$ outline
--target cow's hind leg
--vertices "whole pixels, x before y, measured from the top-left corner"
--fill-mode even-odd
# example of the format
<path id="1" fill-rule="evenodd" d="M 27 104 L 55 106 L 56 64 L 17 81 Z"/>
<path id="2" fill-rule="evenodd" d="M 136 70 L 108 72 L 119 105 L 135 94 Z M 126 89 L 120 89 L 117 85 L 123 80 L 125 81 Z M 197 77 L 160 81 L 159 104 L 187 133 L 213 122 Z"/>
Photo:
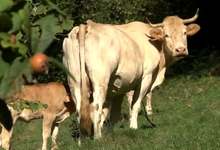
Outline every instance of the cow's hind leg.
<path id="1" fill-rule="evenodd" d="M 121 106 L 123 101 L 124 95 L 124 94 L 120 95 L 119 95 L 115 97 L 114 98 L 112 102 L 110 116 L 110 122 L 112 126 L 113 128 L 115 124 L 116 123 L 120 120 L 121 114 Z"/>
<path id="2" fill-rule="evenodd" d="M 103 105 L 103 112 L 101 118 L 101 128 L 103 128 L 104 124 L 105 120 L 106 121 L 108 114 L 111 104 L 111 100 L 113 99 L 108 99 L 108 97 Z"/>
<path id="3" fill-rule="evenodd" d="M 42 150 L 47 150 L 48 137 L 49 138 L 51 134 L 51 132 L 52 126 L 56 116 L 56 114 L 46 112 L 48 111 L 48 110 L 44 113 L 43 120 L 43 134 L 42 132 L 43 139 Z"/>
<path id="4" fill-rule="evenodd" d="M 107 87 L 98 86 L 94 85 L 94 89 L 93 98 L 94 98 L 93 105 L 93 119 L 92 119 L 94 122 L 94 138 L 97 139 L 102 137 L 101 131 L 102 125 L 101 118 L 103 114 L 103 105 L 106 99 Z"/>

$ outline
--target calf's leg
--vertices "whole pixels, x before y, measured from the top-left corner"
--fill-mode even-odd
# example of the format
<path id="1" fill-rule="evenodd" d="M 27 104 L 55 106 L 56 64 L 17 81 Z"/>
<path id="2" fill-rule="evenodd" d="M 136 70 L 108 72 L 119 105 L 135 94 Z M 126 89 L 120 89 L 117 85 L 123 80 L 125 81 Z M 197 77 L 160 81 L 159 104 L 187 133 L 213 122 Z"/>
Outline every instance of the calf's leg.
<path id="1" fill-rule="evenodd" d="M 53 123 L 55 119 L 56 115 L 54 112 L 54 114 L 49 112 L 49 109 L 46 110 L 48 111 L 45 111 L 43 118 L 43 134 L 42 132 L 43 139 L 42 150 L 47 150 L 47 147 L 48 139 L 51 135 L 51 131 Z"/>
<path id="2" fill-rule="evenodd" d="M 9 150 L 10 146 L 10 140 L 13 133 L 13 129 L 14 127 L 12 126 L 11 130 L 9 132 L 2 124 L 2 130 L 0 138 L 1 136 L 1 143 L 0 147 L 1 145 L 4 149 Z M 15 110 L 9 108 L 10 112 L 11 110 L 11 115 L 13 120 L 13 124 L 14 125 L 16 121 L 19 116 L 18 112 Z"/>
<path id="3" fill-rule="evenodd" d="M 51 150 L 57 150 L 58 148 L 57 142 L 57 138 L 59 130 L 59 124 L 58 123 L 54 123 L 52 126 L 51 132 L 52 130 L 52 142 L 53 146 L 52 146 Z"/>

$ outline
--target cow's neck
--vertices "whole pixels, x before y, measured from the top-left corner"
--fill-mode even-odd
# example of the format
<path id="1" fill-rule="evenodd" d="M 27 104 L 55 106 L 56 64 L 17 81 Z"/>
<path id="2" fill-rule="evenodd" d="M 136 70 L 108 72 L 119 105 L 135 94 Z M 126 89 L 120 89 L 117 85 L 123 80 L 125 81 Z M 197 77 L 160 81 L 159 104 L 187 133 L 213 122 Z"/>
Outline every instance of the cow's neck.
<path id="1" fill-rule="evenodd" d="M 160 52 L 160 56 L 159 69 L 159 73 L 165 66 L 166 68 L 166 60 L 163 48 Z"/>

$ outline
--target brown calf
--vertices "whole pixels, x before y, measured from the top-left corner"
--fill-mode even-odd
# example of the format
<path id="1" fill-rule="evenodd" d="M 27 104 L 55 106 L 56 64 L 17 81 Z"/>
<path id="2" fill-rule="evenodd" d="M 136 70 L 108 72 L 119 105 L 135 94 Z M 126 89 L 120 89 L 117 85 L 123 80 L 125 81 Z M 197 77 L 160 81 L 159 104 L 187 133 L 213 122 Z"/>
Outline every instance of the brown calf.
<path id="1" fill-rule="evenodd" d="M 13 123 L 15 123 L 18 118 L 20 118 L 24 121 L 29 121 L 35 119 L 43 118 L 43 134 L 42 132 L 43 139 L 42 150 L 46 150 L 47 148 L 47 143 L 49 136 L 52 136 L 52 141 L 53 145 L 52 150 L 58 149 L 57 142 L 57 137 L 59 129 L 59 124 L 63 121 L 73 113 L 75 112 L 75 104 L 72 99 L 70 99 L 68 95 L 69 93 L 69 87 L 65 86 L 60 83 L 53 82 L 49 83 L 44 83 L 33 85 L 25 85 L 21 91 L 20 93 L 15 94 L 13 100 L 17 100 L 21 99 L 29 101 L 35 101 L 37 100 L 44 104 L 46 104 L 49 106 L 45 109 L 43 107 L 36 111 L 32 111 L 29 109 L 24 109 L 20 112 L 14 109 L 8 105 L 8 107 L 11 112 L 12 117 L 13 119 Z M 10 145 L 10 139 L 12 135 L 13 131 L 13 126 L 10 131 L 7 131 L 2 125 L 2 130 L 0 138 L 1 138 L 0 143 L 1 146 L 6 149 L 9 149 Z"/>

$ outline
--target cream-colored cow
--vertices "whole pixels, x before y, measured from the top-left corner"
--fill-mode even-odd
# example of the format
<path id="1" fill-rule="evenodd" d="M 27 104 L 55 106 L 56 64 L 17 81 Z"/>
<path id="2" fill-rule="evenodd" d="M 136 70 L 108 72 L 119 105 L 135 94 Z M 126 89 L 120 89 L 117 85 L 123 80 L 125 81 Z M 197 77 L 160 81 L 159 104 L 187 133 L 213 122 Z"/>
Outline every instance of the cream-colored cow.
<path id="1" fill-rule="evenodd" d="M 29 109 L 24 109 L 20 112 L 14 109 L 8 104 L 8 107 L 11 112 L 12 118 L 13 118 L 13 122 L 14 124 L 18 118 L 19 120 L 19 117 L 22 121 L 26 121 L 28 122 L 32 120 L 32 119 L 36 119 L 43 118 L 43 134 L 42 132 L 43 139 L 42 150 L 46 150 L 47 148 L 47 142 L 49 137 L 52 136 L 52 140 L 53 146 L 51 149 L 56 150 L 54 149 L 58 149 L 57 142 L 57 137 L 59 129 L 59 124 L 63 121 L 73 113 L 75 112 L 75 105 L 73 101 L 69 96 L 69 87 L 57 82 L 53 82 L 49 83 L 44 83 L 33 85 L 26 85 L 22 88 L 21 92 L 15 94 L 13 98 L 13 101 L 20 100 L 22 99 L 28 101 L 28 102 L 33 101 L 39 101 L 44 104 L 47 104 L 48 106 L 46 109 L 43 107 L 36 111 L 32 111 Z M 2 127 L 1 138 L 1 146 L 6 149 L 9 149 L 10 145 L 10 139 L 12 135 L 13 131 L 13 126 L 10 131 L 6 130 L 3 125 Z"/>
<path id="2" fill-rule="evenodd" d="M 152 89 L 147 95 L 147 101 L 145 109 L 148 115 L 150 115 L 153 113 L 151 103 L 152 90 L 163 82 L 166 69 L 176 62 L 177 61 L 183 58 L 187 55 L 188 55 L 187 44 L 186 35 L 190 35 L 189 36 L 193 35 L 199 31 L 200 27 L 200 26 L 196 24 L 192 24 L 188 26 L 184 24 L 187 24 L 193 22 L 197 19 L 199 10 L 198 8 L 195 16 L 189 19 L 185 19 L 183 20 L 177 16 L 172 16 L 166 17 L 162 23 L 155 24 L 149 23 L 151 22 L 147 19 L 152 30 L 150 32 L 155 36 L 151 36 L 152 40 L 158 41 L 158 43 L 156 42 L 152 42 L 152 43 L 158 50 L 163 49 L 165 55 L 161 57 L 164 62 L 164 66 L 162 60 L 161 63 L 160 72 L 157 77 L 156 80 L 151 89 Z M 130 23 L 131 24 L 117 26 L 120 28 L 122 28 L 126 30 L 130 30 L 132 32 L 134 24 Z M 131 104 L 133 96 L 133 91 L 131 91 L 126 94 L 131 107 Z M 168 49 L 173 49 L 176 51 L 176 55 L 171 53 L 170 54 Z M 177 46 L 180 45 L 179 47 Z"/>
<path id="3" fill-rule="evenodd" d="M 121 100 L 124 94 L 132 90 L 135 91 L 131 105 L 130 128 L 137 129 L 138 126 L 137 119 L 142 100 L 156 85 L 160 84 L 164 77 L 166 63 L 165 62 L 166 58 L 171 56 L 174 59 L 188 55 L 187 42 L 187 35 L 191 35 L 197 32 L 200 28 L 198 24 L 193 24 L 186 26 L 184 24 L 194 21 L 197 16 L 188 20 L 183 20 L 176 16 L 170 16 L 165 19 L 162 25 L 156 27 L 152 27 L 153 25 L 140 22 L 134 22 L 122 25 L 116 25 L 95 23 L 90 20 L 87 21 L 87 25 L 81 25 L 72 29 L 67 38 L 64 39 L 63 46 L 64 54 L 63 61 L 76 80 L 69 79 L 69 84 L 73 98 L 76 100 L 76 109 L 82 121 L 80 122 L 82 128 L 86 127 L 84 123 L 88 123 L 87 119 L 90 115 L 85 113 L 89 111 L 84 111 L 87 105 L 89 105 L 89 96 L 88 92 L 91 91 L 93 95 L 93 109 L 94 137 L 97 138 L 101 137 L 101 132 L 103 113 L 103 104 L 114 99 L 113 101 L 112 108 L 116 107 L 120 107 Z M 117 118 L 113 111 L 111 111 L 113 124 Z M 175 22 L 176 26 L 172 26 Z M 162 78 L 156 78 L 160 76 Z M 106 105 L 107 109 L 109 105 Z"/>

